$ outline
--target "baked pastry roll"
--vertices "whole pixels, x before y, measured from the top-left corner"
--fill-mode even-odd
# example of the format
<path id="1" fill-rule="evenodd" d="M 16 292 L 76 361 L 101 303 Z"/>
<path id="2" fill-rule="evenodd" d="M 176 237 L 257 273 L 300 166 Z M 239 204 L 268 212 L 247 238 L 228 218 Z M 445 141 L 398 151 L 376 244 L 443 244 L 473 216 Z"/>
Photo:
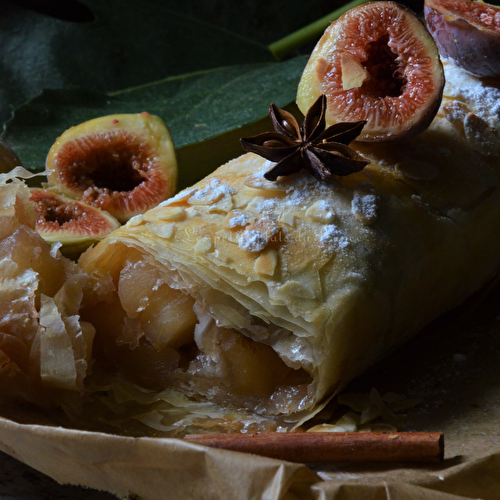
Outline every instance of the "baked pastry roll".
<path id="1" fill-rule="evenodd" d="M 141 216 L 137 216 L 81 257 L 80 264 L 94 282 L 84 299 L 83 318 L 96 327 L 94 355 L 103 366 L 119 371 L 140 385 L 160 389 L 172 387 L 194 398 L 211 400 L 219 404 L 299 420 L 310 415 L 350 381 L 436 318 L 457 305 L 497 274 L 500 262 L 500 206 L 498 158 L 480 146 L 483 139 L 491 146 L 491 137 L 484 136 L 484 119 L 473 134 L 463 125 L 478 106 L 448 82 L 442 107 L 428 131 L 405 143 L 357 145 L 355 149 L 371 162 L 362 172 L 323 183 L 304 172 L 270 182 L 262 176 L 273 164 L 251 153 L 238 157 L 188 189 Z"/>

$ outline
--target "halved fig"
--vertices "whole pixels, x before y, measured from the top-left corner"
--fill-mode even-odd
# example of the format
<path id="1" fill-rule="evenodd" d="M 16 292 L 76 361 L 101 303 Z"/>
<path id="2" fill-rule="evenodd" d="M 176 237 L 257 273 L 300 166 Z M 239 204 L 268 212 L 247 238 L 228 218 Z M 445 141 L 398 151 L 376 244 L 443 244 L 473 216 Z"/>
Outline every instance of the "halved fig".
<path id="1" fill-rule="evenodd" d="M 481 1 L 461 0 L 425 0 L 424 9 L 425 18 L 429 29 L 437 44 L 440 52 L 444 57 L 453 59 L 455 63 L 474 75 L 482 77 L 489 77 L 500 76 L 500 7 L 488 4 Z"/>
<path id="2" fill-rule="evenodd" d="M 48 189 L 38 188 L 31 188 L 30 193 L 30 200 L 34 203 L 34 207 L 37 214 L 36 229 L 42 238 L 50 244 L 60 241 L 62 243 L 61 254 L 75 258 L 92 244 L 97 242 L 112 231 L 120 226 L 119 222 L 107 212 L 78 201 L 63 196 Z"/>
<path id="3" fill-rule="evenodd" d="M 105 116 L 85 122 L 69 129 L 60 136 L 49 151 L 46 163 L 49 186 L 55 187 L 63 194 L 109 212 L 121 222 L 125 222 L 133 216 L 146 211 L 174 194 L 177 180 L 177 164 L 173 142 L 168 128 L 161 119 L 146 112 L 138 114 L 125 114 Z"/>
<path id="4" fill-rule="evenodd" d="M 411 137 L 427 128 L 437 112 L 441 101 L 444 84 L 444 72 L 434 40 L 415 14 L 405 7 L 393 2 L 371 2 L 350 10 L 329 26 L 316 46 L 303 73 L 298 89 L 297 102 L 299 108 L 304 114 L 322 93 L 326 95 L 328 104 L 326 115 L 327 126 L 340 122 L 367 121 L 360 136 L 355 140 L 366 141 L 385 141 Z"/>

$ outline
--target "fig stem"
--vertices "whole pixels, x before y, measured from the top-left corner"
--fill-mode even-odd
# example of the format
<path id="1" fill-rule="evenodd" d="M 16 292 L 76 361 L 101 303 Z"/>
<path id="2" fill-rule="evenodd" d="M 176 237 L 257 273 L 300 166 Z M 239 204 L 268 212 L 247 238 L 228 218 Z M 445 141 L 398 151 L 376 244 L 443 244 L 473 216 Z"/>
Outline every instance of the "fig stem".
<path id="1" fill-rule="evenodd" d="M 268 48 L 275 58 L 279 61 L 289 54 L 303 45 L 320 37 L 331 22 L 337 19 L 346 12 L 351 9 L 362 4 L 366 3 L 366 0 L 352 0 L 329 14 L 300 29 L 269 45 Z"/>

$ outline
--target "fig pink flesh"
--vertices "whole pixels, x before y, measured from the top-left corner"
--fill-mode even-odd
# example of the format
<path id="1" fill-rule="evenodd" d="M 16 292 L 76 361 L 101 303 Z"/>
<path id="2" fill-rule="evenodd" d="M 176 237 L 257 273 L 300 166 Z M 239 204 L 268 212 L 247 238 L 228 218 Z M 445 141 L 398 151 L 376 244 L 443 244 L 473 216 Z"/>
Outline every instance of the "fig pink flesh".
<path id="1" fill-rule="evenodd" d="M 38 215 L 37 222 L 37 229 L 42 235 L 54 234 L 97 237 L 108 233 L 115 228 L 107 218 L 103 217 L 100 212 L 79 202 L 64 200 L 56 194 L 44 189 L 32 189 L 30 198 L 35 204 L 35 209 Z"/>
<path id="2" fill-rule="evenodd" d="M 113 130 L 87 135 L 64 143 L 56 155 L 55 164 L 61 184 L 68 186 L 81 196 L 82 201 L 114 214 L 119 213 L 123 214 L 144 212 L 164 199 L 168 190 L 168 186 L 162 169 L 157 163 L 155 152 L 144 143 L 140 138 L 121 130 Z"/>
<path id="3" fill-rule="evenodd" d="M 440 105 L 444 83 L 444 75 L 436 45 L 426 28 L 411 11 L 393 2 L 372 2 L 350 10 L 335 22 L 323 37 L 330 37 L 328 42 L 318 44 L 318 52 L 328 43 L 328 51 L 314 59 L 319 92 L 328 97 L 327 124 L 367 120 L 362 135 L 356 140 L 367 141 L 394 140 L 411 137 L 428 127 Z M 359 87 L 344 88 L 342 80 L 342 59 L 347 56 L 361 65 L 368 75 Z"/>

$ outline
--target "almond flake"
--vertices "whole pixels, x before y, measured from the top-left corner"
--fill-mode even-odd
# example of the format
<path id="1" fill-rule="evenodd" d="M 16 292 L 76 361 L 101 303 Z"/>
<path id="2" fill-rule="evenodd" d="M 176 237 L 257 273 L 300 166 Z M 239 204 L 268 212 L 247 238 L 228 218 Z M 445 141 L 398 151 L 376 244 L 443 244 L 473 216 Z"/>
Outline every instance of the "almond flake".
<path id="1" fill-rule="evenodd" d="M 313 290 L 299 282 L 294 280 L 290 280 L 280 287 L 279 287 L 278 291 L 281 296 L 285 295 L 286 296 L 292 295 L 292 296 L 309 299 L 313 299 L 317 297 Z"/>
<path id="2" fill-rule="evenodd" d="M 166 224 L 158 225 L 154 224 L 150 226 L 149 230 L 159 237 L 167 240 L 171 239 L 174 233 L 175 225 L 174 223 L 170 223 Z"/>
<path id="3" fill-rule="evenodd" d="M 156 220 L 165 221 L 183 221 L 186 217 L 186 213 L 184 209 L 180 207 L 171 207 L 163 209 L 162 211 L 155 211 L 155 217 L 152 221 Z"/>
<path id="4" fill-rule="evenodd" d="M 253 222 L 254 222 L 254 218 L 243 212 L 239 210 L 235 210 L 230 212 L 227 217 L 225 221 L 225 227 L 232 229 L 238 228 L 240 227 L 244 227 Z"/>
<path id="5" fill-rule="evenodd" d="M 341 70 L 343 90 L 350 90 L 354 88 L 358 88 L 362 86 L 364 82 L 370 78 L 370 74 L 359 61 L 347 53 L 341 53 Z"/>
<path id="6" fill-rule="evenodd" d="M 127 226 L 130 226 L 135 227 L 141 225 L 144 221 L 142 215 L 137 215 L 133 217 L 127 222 Z"/>
<path id="7" fill-rule="evenodd" d="M 196 190 L 195 188 L 191 188 L 182 191 L 177 194 L 173 197 L 160 203 L 158 206 L 163 207 L 171 205 L 178 203 L 181 203 L 186 202 L 188 198 L 192 196 L 192 195 Z"/>
<path id="8" fill-rule="evenodd" d="M 277 252 L 273 249 L 267 249 L 257 258 L 254 264 L 254 270 L 260 275 L 273 276 L 276 268 L 277 262 Z"/>
<path id="9" fill-rule="evenodd" d="M 279 231 L 279 227 L 276 222 L 270 219 L 261 219 L 249 225 L 238 240 L 239 247 L 247 251 L 254 252 L 258 252 L 262 251 Z"/>
<path id="10" fill-rule="evenodd" d="M 250 176 L 245 179 L 243 183 L 247 186 L 254 189 L 259 189 L 272 191 L 277 192 L 283 192 L 287 189 L 278 183 L 268 180 L 264 178 L 263 174 L 259 173 Z M 269 164 L 268 169 L 272 168 L 275 164 L 272 162 L 265 162 Z"/>
<path id="11" fill-rule="evenodd" d="M 491 156 L 495 156 L 499 154 L 500 150 L 500 135 L 496 129 L 492 127 L 482 118 L 473 113 L 469 113 L 464 120 L 464 133 L 469 144 L 472 149 L 484 155 Z"/>
<path id="12" fill-rule="evenodd" d="M 198 253 L 206 254 L 207 253 L 212 249 L 212 239 L 208 236 L 203 236 L 194 246 L 194 250 Z"/>
<path id="13" fill-rule="evenodd" d="M 306 210 L 306 217 L 315 222 L 330 223 L 334 221 L 336 217 L 336 213 L 329 203 L 324 200 L 318 200 Z"/>

